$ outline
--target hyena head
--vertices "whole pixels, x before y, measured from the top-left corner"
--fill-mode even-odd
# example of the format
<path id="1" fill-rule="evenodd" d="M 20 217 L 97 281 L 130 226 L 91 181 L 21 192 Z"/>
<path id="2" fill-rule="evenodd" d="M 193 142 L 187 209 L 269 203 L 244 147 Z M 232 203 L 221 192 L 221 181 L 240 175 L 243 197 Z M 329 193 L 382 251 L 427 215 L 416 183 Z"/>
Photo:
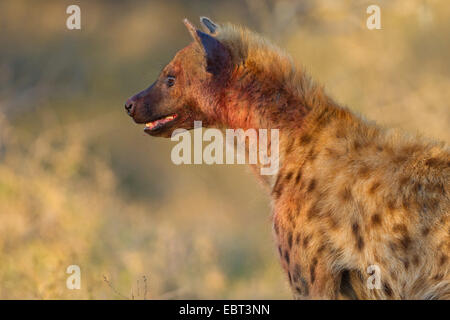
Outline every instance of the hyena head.
<path id="1" fill-rule="evenodd" d="M 205 32 L 196 29 L 186 18 L 184 22 L 194 40 L 191 44 L 179 51 L 174 58 L 162 71 L 157 80 L 146 89 L 128 99 L 125 105 L 126 110 L 136 123 L 146 124 L 144 131 L 153 136 L 170 137 L 173 131 L 178 128 L 193 129 L 195 121 L 202 121 L 204 125 L 215 125 L 213 120 L 217 118 L 217 105 L 231 68 L 231 60 L 229 51 L 214 36 L 218 26 L 207 18 L 201 17 Z"/>

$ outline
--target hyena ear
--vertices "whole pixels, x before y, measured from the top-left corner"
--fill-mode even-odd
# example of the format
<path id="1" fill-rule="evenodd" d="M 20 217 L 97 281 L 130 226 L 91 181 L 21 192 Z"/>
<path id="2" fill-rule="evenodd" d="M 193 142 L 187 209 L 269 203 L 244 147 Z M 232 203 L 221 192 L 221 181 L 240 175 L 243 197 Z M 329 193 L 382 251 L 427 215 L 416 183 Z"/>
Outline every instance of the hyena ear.
<path id="1" fill-rule="evenodd" d="M 228 51 L 223 44 L 214 37 L 201 31 L 197 29 L 186 19 L 184 19 L 184 23 L 189 31 L 194 40 L 199 44 L 201 48 L 204 53 L 206 61 L 206 70 L 214 75 L 218 75 L 225 70 L 227 70 L 231 60 L 230 55 Z"/>
<path id="2" fill-rule="evenodd" d="M 200 20 L 202 24 L 206 29 L 209 33 L 214 34 L 216 33 L 216 31 L 218 28 L 217 24 L 216 24 L 210 19 L 206 17 L 202 16 L 201 18 L 200 16 Z"/>

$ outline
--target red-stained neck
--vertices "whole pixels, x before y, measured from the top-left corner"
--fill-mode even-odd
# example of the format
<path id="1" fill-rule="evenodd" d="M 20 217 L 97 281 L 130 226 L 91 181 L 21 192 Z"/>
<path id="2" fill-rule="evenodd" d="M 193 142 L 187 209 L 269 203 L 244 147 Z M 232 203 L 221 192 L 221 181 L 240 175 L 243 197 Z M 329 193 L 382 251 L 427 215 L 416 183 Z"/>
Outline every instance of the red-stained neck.
<path id="1" fill-rule="evenodd" d="M 288 90 L 286 84 L 275 81 L 271 81 L 270 75 L 255 75 L 245 69 L 238 69 L 234 71 L 226 82 L 216 83 L 211 86 L 218 86 L 210 90 L 217 92 L 214 111 L 215 125 L 220 127 L 250 129 L 248 128 L 261 129 L 292 129 L 300 127 L 304 118 L 314 107 L 315 101 L 320 103 L 325 97 L 317 87 L 313 87 L 310 92 L 304 92 L 300 95 L 301 90 Z M 314 95 L 317 97 L 310 97 Z"/>

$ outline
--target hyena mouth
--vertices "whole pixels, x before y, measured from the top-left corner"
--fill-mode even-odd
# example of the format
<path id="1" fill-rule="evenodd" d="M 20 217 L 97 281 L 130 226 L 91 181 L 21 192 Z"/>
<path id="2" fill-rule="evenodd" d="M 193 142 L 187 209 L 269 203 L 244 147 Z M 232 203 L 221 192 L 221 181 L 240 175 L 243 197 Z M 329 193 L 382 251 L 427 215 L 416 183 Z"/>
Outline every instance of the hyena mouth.
<path id="1" fill-rule="evenodd" d="M 144 131 L 148 132 L 152 132 L 162 128 L 167 125 L 167 124 L 172 122 L 176 119 L 178 115 L 177 114 L 173 114 L 158 119 L 151 122 L 146 123 L 144 130 Z"/>

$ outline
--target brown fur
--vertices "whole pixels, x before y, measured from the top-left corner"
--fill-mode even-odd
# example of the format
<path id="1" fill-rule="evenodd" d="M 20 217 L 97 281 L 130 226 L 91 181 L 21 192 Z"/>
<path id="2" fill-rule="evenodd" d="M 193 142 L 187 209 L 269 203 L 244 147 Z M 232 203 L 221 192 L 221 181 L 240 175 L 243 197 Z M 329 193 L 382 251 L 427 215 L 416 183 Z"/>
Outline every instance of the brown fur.
<path id="1" fill-rule="evenodd" d="M 322 299 L 450 299 L 450 293 L 450 148 L 445 144 L 407 135 L 395 130 L 385 129 L 363 119 L 333 102 L 287 55 L 264 39 L 247 30 L 230 25 L 218 26 L 214 32 L 206 35 L 219 42 L 214 44 L 215 59 L 205 60 L 211 53 L 208 43 L 202 42 L 192 25 L 186 23 L 196 41 L 178 53 L 174 60 L 167 66 L 156 83 L 156 87 L 132 98 L 134 118 L 139 123 L 150 121 L 161 114 L 180 113 L 179 122 L 151 135 L 169 136 L 175 127 L 192 128 L 192 120 L 203 120 L 205 125 L 215 127 L 280 129 L 280 170 L 274 179 L 262 178 L 272 194 L 274 232 L 282 266 L 286 272 L 295 298 Z M 376 264 L 381 270 L 381 289 L 369 289 L 366 283 L 369 276 L 366 268 Z M 178 87 L 171 92 L 161 85 L 166 72 L 177 72 Z M 220 68 L 212 68 L 220 59 Z"/>

